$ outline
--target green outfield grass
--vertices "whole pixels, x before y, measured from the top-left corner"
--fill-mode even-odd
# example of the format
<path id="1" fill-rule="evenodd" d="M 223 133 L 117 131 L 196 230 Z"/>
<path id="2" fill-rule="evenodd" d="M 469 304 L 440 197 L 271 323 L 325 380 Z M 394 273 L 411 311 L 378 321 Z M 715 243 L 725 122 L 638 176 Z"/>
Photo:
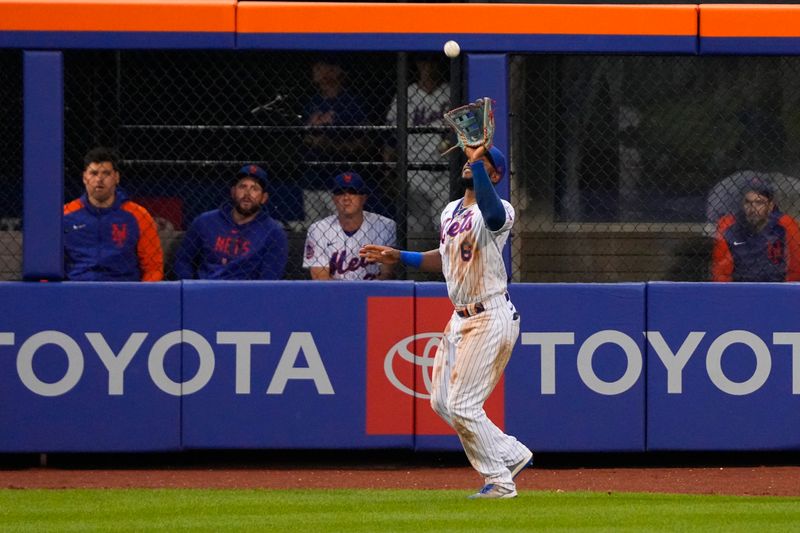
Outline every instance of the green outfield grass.
<path id="1" fill-rule="evenodd" d="M 465 491 L 409 490 L 141 490 L 94 490 L 0 490 L 0 532 L 115 531 L 283 531 L 299 533 L 404 531 L 418 533 L 434 531 L 466 532 L 561 531 L 693 531 L 708 532 L 800 531 L 800 498 L 703 496 L 650 494 L 521 492 L 514 500 L 467 501 Z"/>

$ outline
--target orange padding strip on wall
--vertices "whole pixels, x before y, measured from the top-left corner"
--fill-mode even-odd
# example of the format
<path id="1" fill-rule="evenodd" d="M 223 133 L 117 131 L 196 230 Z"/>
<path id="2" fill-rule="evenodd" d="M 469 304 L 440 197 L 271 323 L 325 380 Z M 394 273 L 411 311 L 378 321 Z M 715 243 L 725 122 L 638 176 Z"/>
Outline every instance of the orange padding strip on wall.
<path id="1" fill-rule="evenodd" d="M 589 34 L 612 35 L 667 35 L 684 36 L 697 34 L 697 5 L 549 5 L 503 4 L 386 4 L 298 2 L 241 2 L 238 7 L 237 28 L 238 33 L 463 33 L 486 34 Z"/>
<path id="2" fill-rule="evenodd" d="M 747 4 L 729 5 L 700 5 L 700 37 L 800 37 L 800 5 L 751 5 Z"/>
<path id="3" fill-rule="evenodd" d="M 66 0 L 0 0 L 0 31 L 105 31 L 128 32 L 235 32 L 236 0 Z"/>

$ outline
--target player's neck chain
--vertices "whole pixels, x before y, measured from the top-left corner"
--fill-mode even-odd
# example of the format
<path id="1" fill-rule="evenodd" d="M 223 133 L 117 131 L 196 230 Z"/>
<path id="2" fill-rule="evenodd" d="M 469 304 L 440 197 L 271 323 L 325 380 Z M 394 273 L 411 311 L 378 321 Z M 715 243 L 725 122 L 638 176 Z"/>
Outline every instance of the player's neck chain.
<path id="1" fill-rule="evenodd" d="M 459 216 L 463 213 L 475 203 L 473 201 L 472 203 L 465 205 L 463 203 L 463 199 L 459 201 L 459 202 L 455 209 L 453 214 L 453 218 L 455 218 Z"/>

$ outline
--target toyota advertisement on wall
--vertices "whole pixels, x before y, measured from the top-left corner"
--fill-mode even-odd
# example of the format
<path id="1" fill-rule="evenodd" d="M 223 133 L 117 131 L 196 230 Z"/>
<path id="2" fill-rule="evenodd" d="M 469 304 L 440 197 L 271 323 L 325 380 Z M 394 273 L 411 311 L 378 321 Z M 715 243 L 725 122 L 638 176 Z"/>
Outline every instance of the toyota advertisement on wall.
<path id="1" fill-rule="evenodd" d="M 455 433 L 430 410 L 430 374 L 438 343 L 452 310 L 443 284 L 403 282 L 194 282 L 152 283 L 6 283 L 0 290 L 7 311 L 0 327 L 0 451 L 139 451 L 236 448 L 311 449 L 402 448 L 420 450 L 460 450 Z M 538 451 L 752 450 L 800 447 L 800 321 L 795 310 L 800 288 L 793 284 L 634 283 L 630 284 L 511 284 L 508 291 L 521 316 L 521 332 L 506 372 L 484 407 L 493 422 Z"/>

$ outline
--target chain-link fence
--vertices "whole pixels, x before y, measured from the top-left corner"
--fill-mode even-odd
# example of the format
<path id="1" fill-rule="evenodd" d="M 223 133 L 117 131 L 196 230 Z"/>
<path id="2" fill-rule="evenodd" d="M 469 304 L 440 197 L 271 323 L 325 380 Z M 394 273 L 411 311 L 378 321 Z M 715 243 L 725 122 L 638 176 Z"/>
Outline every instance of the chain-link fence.
<path id="1" fill-rule="evenodd" d="M 762 212 L 761 223 L 769 226 L 760 238 L 767 241 L 755 244 L 749 239 L 756 231 L 751 215 L 738 214 L 738 229 L 728 234 L 729 246 L 714 250 L 716 227 L 721 216 L 742 210 L 744 189 L 754 177 L 771 184 L 777 206 L 788 215 L 800 216 L 800 103 L 795 89 L 800 75 L 800 57 L 764 57 L 557 56 L 532 55 L 514 57 L 511 80 L 513 138 L 514 200 L 520 215 L 516 230 L 514 274 L 522 281 L 577 281 L 710 280 L 713 249 L 716 266 L 735 257 L 740 279 L 747 279 L 742 270 L 750 270 L 752 280 L 775 280 L 774 269 L 785 269 L 793 247 L 800 247 L 790 235 L 792 223 Z"/>
<path id="2" fill-rule="evenodd" d="M 185 276 L 304 279 L 310 276 L 379 277 L 388 273 L 366 269 L 354 255 L 362 238 L 424 251 L 438 247 L 437 217 L 447 200 L 459 196 L 460 157 L 441 158 L 438 153 L 451 139 L 440 118 L 444 110 L 463 101 L 460 69 L 437 56 L 372 53 L 329 54 L 256 52 L 124 51 L 126 52 L 66 52 L 66 198 L 82 195 L 83 154 L 94 145 L 113 145 L 121 155 L 121 187 L 152 214 L 158 223 L 167 280 Z M 519 281 L 708 280 L 717 219 L 742 207 L 742 186 L 756 174 L 773 185 L 778 206 L 792 216 L 800 214 L 800 187 L 797 183 L 800 106 L 792 89 L 799 72 L 797 58 L 536 55 L 512 56 L 510 80 L 512 199 L 518 214 L 513 240 L 513 277 Z M 267 170 L 267 210 L 280 225 L 281 243 L 273 227 L 258 227 L 252 235 L 234 223 L 264 197 L 248 192 L 243 206 L 232 187 L 239 169 L 251 163 Z M 269 273 L 239 261 L 263 248 Z M 360 232 L 352 222 L 363 201 L 363 208 L 383 218 L 367 217 Z M 417 279 L 442 278 L 397 270 L 395 277 Z M 332 194 L 333 178 L 344 173 L 337 185 L 339 195 Z M 370 194 L 361 196 L 361 180 Z M 219 207 L 222 212 L 198 217 Z"/>
<path id="3" fill-rule="evenodd" d="M 20 280 L 22 259 L 22 58 L 21 52 L 13 50 L 0 50 L 0 69 L 4 79 L 0 86 L 0 146 L 4 146 L 0 153 L 0 280 Z"/>
<path id="4" fill-rule="evenodd" d="M 265 277 L 252 270 L 253 255 L 282 279 L 307 279 L 312 266 L 345 277 L 372 277 L 379 273 L 361 264 L 356 255 L 359 242 L 378 239 L 386 244 L 435 246 L 436 232 L 432 219 L 449 195 L 449 165 L 436 152 L 445 133 L 440 116 L 450 105 L 448 65 L 438 58 L 415 56 L 404 61 L 403 75 L 412 85 L 401 113 L 408 116 L 408 144 L 398 143 L 395 95 L 399 73 L 397 54 L 336 54 L 205 52 L 67 52 L 66 57 L 66 197 L 77 197 L 84 191 L 81 177 L 83 152 L 97 144 L 116 147 L 122 157 L 121 186 L 132 199 L 149 210 L 158 221 L 168 279 L 186 276 L 186 261 L 190 261 L 193 275 L 228 277 Z M 267 209 L 280 224 L 288 242 L 288 260 L 284 269 L 280 242 L 251 235 L 231 220 L 243 210 L 232 206 L 231 187 L 238 170 L 252 163 L 267 171 Z M 342 173 L 358 174 L 370 194 L 339 195 L 346 205 L 335 209 L 332 179 Z M 329 220 L 315 227 L 316 239 L 306 242 L 312 224 L 335 214 L 357 221 L 360 203 L 366 211 L 385 218 L 367 217 L 360 233 L 345 232 Z M 396 171 L 398 154 L 408 149 L 408 187 Z M 420 75 L 425 86 L 423 98 L 412 92 Z M 202 213 L 219 208 L 221 212 L 207 216 L 191 225 Z M 188 230 L 191 244 L 180 246 Z"/>

